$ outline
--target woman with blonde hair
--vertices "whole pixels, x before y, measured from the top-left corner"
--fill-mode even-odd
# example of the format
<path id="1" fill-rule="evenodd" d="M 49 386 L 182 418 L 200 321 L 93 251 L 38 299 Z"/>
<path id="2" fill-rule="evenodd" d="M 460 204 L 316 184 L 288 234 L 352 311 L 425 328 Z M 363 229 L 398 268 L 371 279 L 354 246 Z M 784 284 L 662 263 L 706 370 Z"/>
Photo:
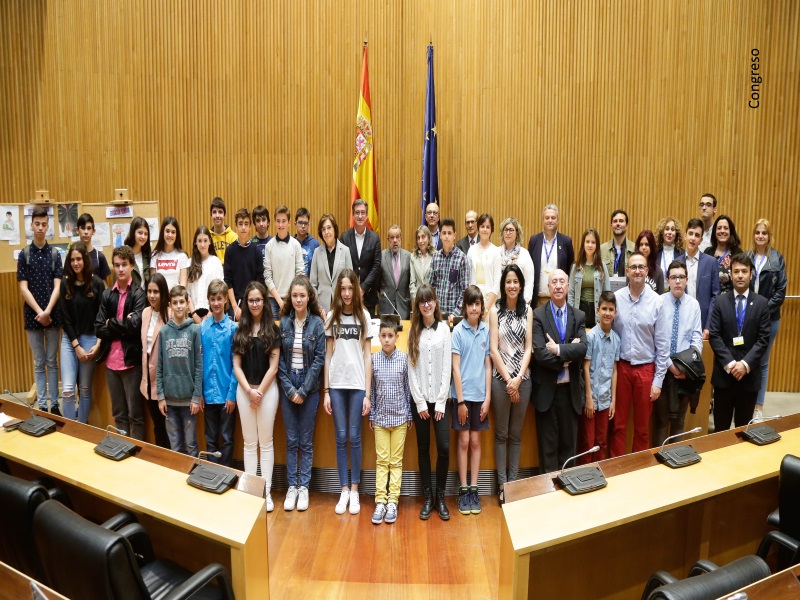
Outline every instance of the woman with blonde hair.
<path id="1" fill-rule="evenodd" d="M 681 222 L 673 216 L 665 216 L 659 222 L 656 228 L 655 234 L 655 238 L 657 250 L 656 260 L 665 278 L 664 290 L 657 290 L 659 294 L 668 291 L 668 284 L 667 277 L 669 269 L 668 268 L 673 260 L 679 260 L 683 255 L 685 251 L 683 228 Z"/>
<path id="2" fill-rule="evenodd" d="M 410 263 L 410 302 L 413 307 L 417 291 L 422 285 L 430 282 L 430 269 L 433 255 L 435 251 L 431 233 L 427 226 L 422 225 L 416 229 L 415 237 L 415 241 Z"/>
<path id="3" fill-rule="evenodd" d="M 523 292 L 523 297 L 526 303 L 530 303 L 533 296 L 534 269 L 532 259 L 527 249 L 521 246 L 521 242 L 524 238 L 523 230 L 518 220 L 513 217 L 507 217 L 502 223 L 500 229 L 503 243 L 500 247 L 501 259 L 501 269 L 504 270 L 509 264 L 516 264 L 520 269 L 524 278 L 525 284 Z"/>

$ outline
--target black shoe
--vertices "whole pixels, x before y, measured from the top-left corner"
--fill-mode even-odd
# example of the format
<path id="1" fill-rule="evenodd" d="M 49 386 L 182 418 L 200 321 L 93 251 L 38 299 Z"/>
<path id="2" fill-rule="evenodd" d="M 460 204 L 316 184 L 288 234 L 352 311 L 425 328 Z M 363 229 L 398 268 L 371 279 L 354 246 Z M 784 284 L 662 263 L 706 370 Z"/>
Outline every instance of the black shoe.
<path id="1" fill-rule="evenodd" d="M 419 514 L 421 520 L 428 520 L 430 517 L 434 507 L 434 500 L 431 488 L 427 487 L 428 488 L 424 488 L 424 497 L 425 499 Z"/>
<path id="2" fill-rule="evenodd" d="M 469 494 L 470 512 L 473 514 L 480 514 L 481 510 L 481 506 L 479 496 L 479 490 L 478 486 L 471 486 L 469 489 Z"/>
<path id="3" fill-rule="evenodd" d="M 62 415 L 57 404 L 53 404 L 52 406 L 51 404 L 50 411 L 49 409 L 50 414 L 61 417 Z"/>
<path id="4" fill-rule="evenodd" d="M 445 501 L 445 491 L 442 489 L 437 490 L 436 502 L 435 502 L 437 511 L 440 519 L 446 521 L 450 519 L 450 513 Z"/>
<path id="5" fill-rule="evenodd" d="M 470 490 L 469 486 L 461 486 L 459 489 L 458 503 L 458 507 L 459 511 L 462 515 L 470 515 L 471 513 L 472 506 Z"/>

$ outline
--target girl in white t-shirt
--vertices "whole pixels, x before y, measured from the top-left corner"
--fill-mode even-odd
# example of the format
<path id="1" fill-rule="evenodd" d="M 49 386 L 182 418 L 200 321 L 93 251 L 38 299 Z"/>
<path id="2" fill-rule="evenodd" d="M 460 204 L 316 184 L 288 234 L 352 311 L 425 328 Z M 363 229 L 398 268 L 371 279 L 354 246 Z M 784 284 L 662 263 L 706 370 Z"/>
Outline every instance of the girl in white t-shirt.
<path id="1" fill-rule="evenodd" d="M 189 311 L 195 323 L 199 325 L 209 313 L 209 305 L 207 294 L 209 284 L 215 279 L 224 280 L 223 266 L 219 258 L 214 254 L 210 253 L 211 243 L 211 235 L 208 226 L 200 225 L 194 235 L 192 255 L 187 275 L 188 284 L 187 289 L 189 296 Z"/>
<path id="2" fill-rule="evenodd" d="M 166 216 L 161 224 L 159 238 L 156 244 L 151 261 L 151 274 L 160 273 L 164 275 L 169 289 L 179 284 L 185 286 L 187 285 L 187 272 L 190 260 L 182 248 L 181 236 L 178 221 L 174 216 Z"/>
<path id="3" fill-rule="evenodd" d="M 359 514 L 360 502 L 358 492 L 362 460 L 361 435 L 363 417 L 370 413 L 371 365 L 370 317 L 363 305 L 361 290 L 356 273 L 351 269 L 344 269 L 338 276 L 330 310 L 325 323 L 326 341 L 326 363 L 323 406 L 326 412 L 333 415 L 336 440 L 337 465 L 342 491 L 334 512 L 342 515 L 349 505 L 350 514 Z M 350 445 L 351 484 L 348 488 L 348 464 L 347 443 L 349 439 Z"/>

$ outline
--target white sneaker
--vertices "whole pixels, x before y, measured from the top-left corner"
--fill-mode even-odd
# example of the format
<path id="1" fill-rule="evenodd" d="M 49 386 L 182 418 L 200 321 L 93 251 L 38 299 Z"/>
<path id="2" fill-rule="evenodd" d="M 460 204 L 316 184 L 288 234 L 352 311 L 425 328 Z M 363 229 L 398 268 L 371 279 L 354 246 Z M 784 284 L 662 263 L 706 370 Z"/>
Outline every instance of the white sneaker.
<path id="1" fill-rule="evenodd" d="M 271 497 L 271 494 L 267 493 L 266 500 L 266 506 L 267 512 L 272 512 L 274 509 L 274 505 L 273 501 Z"/>
<path id="2" fill-rule="evenodd" d="M 344 514 L 347 508 L 348 504 L 350 500 L 350 494 L 349 490 L 342 490 L 339 500 L 335 507 L 335 514 Z"/>
<path id="3" fill-rule="evenodd" d="M 298 495 L 298 489 L 294 486 L 290 486 L 287 491 L 287 492 L 284 504 L 284 511 L 292 511 L 297 503 Z"/>
<path id="4" fill-rule="evenodd" d="M 307 487 L 301 486 L 298 490 L 297 511 L 304 511 L 308 509 L 309 503 L 309 492 Z"/>
<path id="5" fill-rule="evenodd" d="M 761 409 L 757 407 L 754 411 L 753 418 L 753 419 L 760 420 L 763 418 L 763 413 Z"/>
<path id="6" fill-rule="evenodd" d="M 360 503 L 358 491 L 349 491 L 349 500 L 350 506 L 349 511 L 351 515 L 359 514 L 360 510 Z"/>
<path id="7" fill-rule="evenodd" d="M 385 522 L 389 524 L 394 523 L 397 519 L 397 504 L 393 502 L 389 502 L 387 506 L 385 517 Z"/>

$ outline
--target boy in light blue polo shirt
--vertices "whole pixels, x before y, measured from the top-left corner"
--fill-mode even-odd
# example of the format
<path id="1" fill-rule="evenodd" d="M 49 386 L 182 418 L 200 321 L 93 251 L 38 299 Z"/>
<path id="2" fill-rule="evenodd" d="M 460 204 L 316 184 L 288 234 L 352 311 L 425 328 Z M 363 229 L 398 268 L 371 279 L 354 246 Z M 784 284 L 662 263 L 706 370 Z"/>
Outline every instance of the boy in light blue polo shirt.
<path id="1" fill-rule="evenodd" d="M 604 291 L 600 297 L 597 309 L 597 323 L 587 334 L 587 352 L 584 360 L 583 369 L 585 385 L 585 406 L 579 423 L 578 453 L 584 452 L 597 445 L 601 447 L 598 451 L 578 458 L 579 464 L 586 464 L 607 458 L 608 425 L 615 412 L 617 365 L 620 355 L 621 340 L 618 334 L 612 330 L 612 324 L 616 314 L 616 298 L 613 292 Z"/>
<path id="2" fill-rule="evenodd" d="M 203 351 L 203 389 L 205 436 L 208 452 L 220 451 L 222 455 L 219 459 L 210 455 L 207 460 L 228 466 L 232 466 L 232 456 L 234 443 L 236 396 L 238 385 L 233 372 L 233 357 L 232 342 L 238 325 L 228 317 L 225 310 L 228 293 L 227 285 L 222 280 L 214 280 L 209 284 L 207 293 L 211 314 L 199 325 Z M 221 449 L 217 442 L 222 438 Z"/>
<path id="3" fill-rule="evenodd" d="M 454 327 L 452 338 L 452 373 L 451 395 L 457 402 L 457 409 L 453 411 L 452 426 L 458 433 L 458 465 L 460 482 L 459 499 L 459 511 L 464 515 L 481 513 L 481 507 L 478 495 L 478 479 L 481 454 L 480 432 L 488 429 L 488 415 L 490 403 L 491 379 L 491 366 L 489 329 L 482 319 L 485 308 L 482 292 L 477 286 L 471 285 L 464 291 L 461 311 L 466 317 Z M 467 466 L 468 454 L 471 466 L 471 484 L 467 484 Z"/>

